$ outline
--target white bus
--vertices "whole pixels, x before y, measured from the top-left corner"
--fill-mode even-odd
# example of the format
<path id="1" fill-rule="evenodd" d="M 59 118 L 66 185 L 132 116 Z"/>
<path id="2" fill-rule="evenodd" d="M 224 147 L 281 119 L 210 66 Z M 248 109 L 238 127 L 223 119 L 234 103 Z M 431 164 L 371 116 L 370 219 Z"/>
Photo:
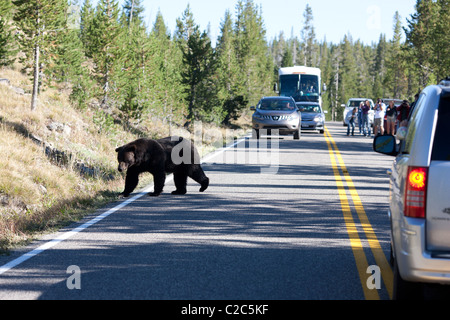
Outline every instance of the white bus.
<path id="1" fill-rule="evenodd" d="M 296 102 L 318 102 L 322 107 L 322 101 L 321 94 L 326 90 L 326 86 L 321 87 L 321 71 L 319 68 L 315 68 L 302 66 L 295 66 L 293 67 L 288 67 L 279 69 L 279 95 L 293 97 Z"/>

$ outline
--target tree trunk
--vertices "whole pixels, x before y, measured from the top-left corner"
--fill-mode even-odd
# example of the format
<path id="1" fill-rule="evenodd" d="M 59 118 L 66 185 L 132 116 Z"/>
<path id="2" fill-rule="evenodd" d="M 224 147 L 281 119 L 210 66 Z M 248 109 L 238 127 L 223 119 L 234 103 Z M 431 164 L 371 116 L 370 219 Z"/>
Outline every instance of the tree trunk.
<path id="1" fill-rule="evenodd" d="M 31 105 L 31 110 L 33 111 L 36 109 L 38 100 L 39 78 L 39 66 L 40 52 L 40 48 L 38 44 L 36 44 L 35 49 L 34 73 L 33 78 L 34 78 Z"/>

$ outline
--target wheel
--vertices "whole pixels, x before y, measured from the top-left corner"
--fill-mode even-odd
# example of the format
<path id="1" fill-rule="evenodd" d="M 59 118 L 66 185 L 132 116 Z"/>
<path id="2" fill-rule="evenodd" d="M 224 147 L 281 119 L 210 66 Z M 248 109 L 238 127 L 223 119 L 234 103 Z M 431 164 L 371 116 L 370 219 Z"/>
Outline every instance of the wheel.
<path id="1" fill-rule="evenodd" d="M 394 269 L 393 300 L 421 300 L 423 297 L 423 287 L 421 283 L 410 282 L 405 280 L 401 277 L 396 259 L 394 259 Z"/>
<path id="2" fill-rule="evenodd" d="M 301 134 L 301 129 L 299 128 L 298 130 L 294 132 L 294 140 L 300 140 Z"/>
<path id="3" fill-rule="evenodd" d="M 257 129 L 253 129 L 252 132 L 252 139 L 259 139 L 260 135 L 259 130 Z"/>

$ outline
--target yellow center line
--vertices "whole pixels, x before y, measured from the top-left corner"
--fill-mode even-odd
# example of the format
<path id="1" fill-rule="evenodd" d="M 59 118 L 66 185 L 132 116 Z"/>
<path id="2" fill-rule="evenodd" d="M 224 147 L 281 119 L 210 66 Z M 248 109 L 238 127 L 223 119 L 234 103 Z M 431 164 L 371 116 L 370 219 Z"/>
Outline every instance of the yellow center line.
<path id="1" fill-rule="evenodd" d="M 328 147 L 333 170 L 337 186 L 342 209 L 344 220 L 349 237 L 352 250 L 355 260 L 360 280 L 366 300 L 380 300 L 377 290 L 370 290 L 367 286 L 367 279 L 368 277 L 367 270 L 369 266 L 364 252 L 364 248 L 359 236 L 351 211 L 343 181 L 339 172 L 333 149 L 331 145 L 330 139 L 332 139 L 327 129 L 326 130 L 325 137 Z"/>
<path id="2" fill-rule="evenodd" d="M 376 262 L 381 271 L 382 277 L 386 288 L 391 299 L 393 294 L 393 274 L 392 269 L 383 251 L 376 235 L 368 218 L 358 193 L 345 165 L 340 152 L 335 142 L 327 128 L 326 127 L 326 132 L 328 135 L 330 140 L 334 147 L 335 153 L 343 173 L 352 198 L 354 206 L 363 229 Z"/>

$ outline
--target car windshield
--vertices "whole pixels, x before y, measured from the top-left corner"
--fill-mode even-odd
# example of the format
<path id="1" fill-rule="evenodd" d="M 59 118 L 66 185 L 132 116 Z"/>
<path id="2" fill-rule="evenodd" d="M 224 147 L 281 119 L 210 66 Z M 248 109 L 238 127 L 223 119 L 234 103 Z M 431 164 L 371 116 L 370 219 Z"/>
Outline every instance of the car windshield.
<path id="1" fill-rule="evenodd" d="M 366 101 L 362 100 L 353 100 L 349 101 L 348 107 L 359 107 L 361 103 L 363 103 Z"/>
<path id="2" fill-rule="evenodd" d="M 290 99 L 287 99 L 283 100 L 261 100 L 259 104 L 258 105 L 258 109 L 263 110 L 274 110 L 291 111 L 295 110 L 295 106 L 291 100 Z"/>
<path id="3" fill-rule="evenodd" d="M 315 105 L 300 105 L 299 108 L 301 112 L 312 113 L 320 113 L 320 107 Z"/>

